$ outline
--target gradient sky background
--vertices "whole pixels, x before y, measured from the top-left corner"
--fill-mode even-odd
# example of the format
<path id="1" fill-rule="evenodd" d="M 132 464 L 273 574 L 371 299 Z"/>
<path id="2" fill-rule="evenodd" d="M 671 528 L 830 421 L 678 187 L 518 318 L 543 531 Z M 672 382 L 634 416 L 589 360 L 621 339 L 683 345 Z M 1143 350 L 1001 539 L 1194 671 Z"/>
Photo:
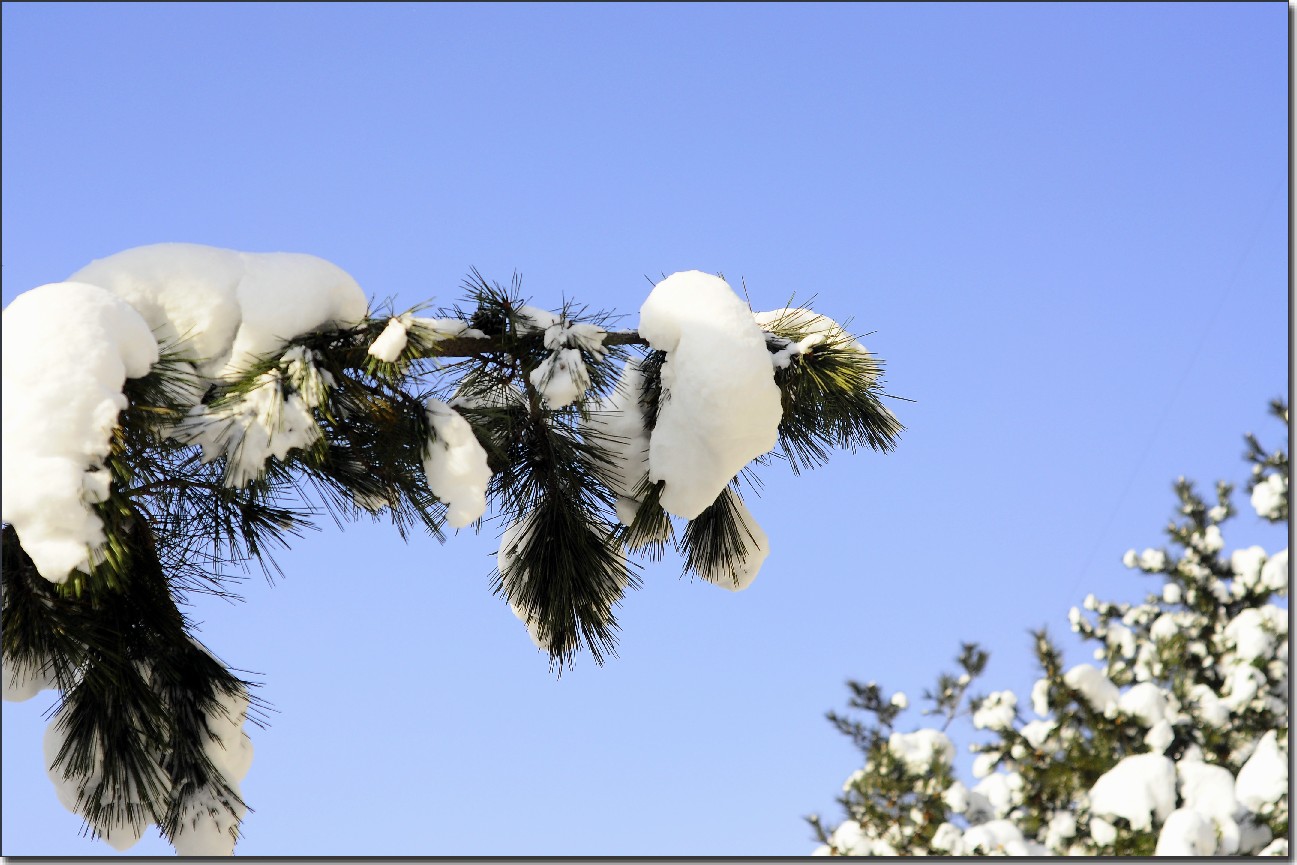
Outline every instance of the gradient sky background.
<path id="1" fill-rule="evenodd" d="M 279 558 L 287 577 L 272 587 L 253 574 L 243 604 L 198 603 L 201 637 L 227 664 L 255 672 L 277 713 L 255 740 L 241 855 L 804 854 L 814 847 L 803 814 L 840 818 L 833 800 L 857 755 L 822 717 L 845 702 L 844 678 L 874 679 L 917 700 L 967 639 L 992 651 L 984 689 L 1030 689 L 1029 628 L 1047 624 L 1062 636 L 1068 609 L 1088 594 L 1133 601 L 1155 585 L 1119 564 L 1126 548 L 1161 545 L 1176 476 L 1244 481 L 1242 433 L 1255 429 L 1271 447 L 1284 437 L 1265 402 L 1288 391 L 1287 4 L 500 5 L 109 5 L 5 3 L 3 7 L 3 302 L 117 250 L 164 240 L 318 254 L 346 268 L 375 300 L 453 302 L 470 267 L 505 283 L 517 269 L 534 304 L 556 307 L 565 296 L 635 316 L 653 276 L 695 268 L 743 279 L 758 310 L 816 295 L 815 309 L 851 323 L 886 363 L 893 408 L 908 429 L 896 454 L 846 454 L 800 479 L 776 465 L 753 508 L 774 548 L 754 586 L 738 596 L 678 576 L 678 560 L 652 565 L 620 609 L 620 657 L 598 668 L 587 655 L 557 681 L 488 580 L 499 527 L 405 545 L 385 524 L 324 528 Z M 3 854 L 109 855 L 56 800 L 40 761 L 47 695 L 3 708 Z M 1235 496 L 1242 509 L 1225 548 L 1286 543 Z M 171 853 L 154 831 L 129 854 Z"/>

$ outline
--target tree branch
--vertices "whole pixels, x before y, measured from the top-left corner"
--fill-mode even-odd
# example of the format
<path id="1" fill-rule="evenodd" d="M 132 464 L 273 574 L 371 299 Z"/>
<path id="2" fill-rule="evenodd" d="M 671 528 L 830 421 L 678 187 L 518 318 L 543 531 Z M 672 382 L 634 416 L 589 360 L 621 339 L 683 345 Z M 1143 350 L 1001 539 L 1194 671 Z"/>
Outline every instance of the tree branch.
<path id="1" fill-rule="evenodd" d="M 435 349 L 427 357 L 460 357 L 481 356 L 500 353 L 503 349 L 501 341 L 494 337 L 448 337 L 437 342 Z M 618 345 L 634 345 L 649 346 L 648 341 L 640 336 L 636 330 L 624 330 L 620 331 L 608 331 L 602 344 L 609 346 Z"/>

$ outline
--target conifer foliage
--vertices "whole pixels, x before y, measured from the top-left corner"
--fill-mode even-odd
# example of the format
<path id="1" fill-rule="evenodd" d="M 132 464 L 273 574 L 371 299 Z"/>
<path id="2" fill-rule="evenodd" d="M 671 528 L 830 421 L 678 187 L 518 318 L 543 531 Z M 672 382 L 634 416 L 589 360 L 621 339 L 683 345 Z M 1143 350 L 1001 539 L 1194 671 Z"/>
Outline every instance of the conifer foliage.
<path id="1" fill-rule="evenodd" d="M 245 682 L 194 638 L 182 608 L 189 593 L 232 594 L 248 563 L 275 572 L 273 553 L 299 538 L 315 516 L 387 518 L 400 535 L 489 525 L 502 535 L 491 584 L 560 672 L 584 649 L 599 663 L 616 652 L 616 604 L 640 582 L 634 556 L 661 557 L 674 546 L 688 572 L 727 589 L 745 588 L 759 569 L 769 541 L 742 501 L 738 479 L 780 457 L 797 470 L 821 465 L 833 449 L 890 451 L 903 428 L 882 402 L 881 363 L 834 321 L 801 308 L 754 314 L 720 278 L 691 271 L 663 279 L 646 302 L 639 331 L 612 329 L 613 316 L 568 303 L 555 312 L 529 305 L 516 278 L 506 288 L 473 272 L 457 305 L 437 310 L 375 310 L 345 272 L 313 256 L 240 253 L 186 244 L 166 244 L 123 252 L 19 297 L 5 310 L 3 600 L 4 698 L 21 701 L 47 688 L 61 693 L 46 736 L 46 761 L 59 798 L 98 836 L 124 850 L 154 823 L 181 853 L 229 854 L 246 808 L 238 789 L 253 756 L 244 722 L 262 723 L 265 707 Z M 737 467 L 706 482 L 694 478 L 693 465 Z M 718 401 L 738 408 L 712 416 L 696 407 Z"/>
<path id="2" fill-rule="evenodd" d="M 859 747 L 865 764 L 847 778 L 839 801 L 847 818 L 834 828 L 811 816 L 820 855 L 1287 855 L 1289 850 L 1289 655 L 1287 602 L 1290 580 L 1287 548 L 1271 555 L 1257 545 L 1227 553 L 1221 527 L 1235 516 L 1231 485 L 1219 482 L 1210 501 L 1183 477 L 1174 484 L 1178 503 L 1165 547 L 1126 552 L 1123 563 L 1159 584 L 1138 604 L 1099 601 L 1092 595 L 1070 613 L 1071 630 L 1095 645 L 1095 664 L 1066 665 L 1061 651 L 1043 628 L 1032 636 L 1041 674 L 1024 705 L 1012 691 L 972 694 L 988 658 L 974 643 L 963 645 L 956 674 L 943 674 L 925 698 L 942 725 L 901 733 L 898 721 L 909 700 L 901 692 L 888 697 L 877 684 L 849 683 L 851 715 L 829 712 L 829 720 Z M 1287 523 L 1289 514 L 1287 450 L 1268 451 L 1248 435 L 1250 509 L 1265 522 Z M 950 722 L 964 715 L 990 738 L 972 746 L 977 783 L 970 788 L 954 776 Z M 1275 401 L 1271 412 L 1287 425 L 1288 407 Z"/>

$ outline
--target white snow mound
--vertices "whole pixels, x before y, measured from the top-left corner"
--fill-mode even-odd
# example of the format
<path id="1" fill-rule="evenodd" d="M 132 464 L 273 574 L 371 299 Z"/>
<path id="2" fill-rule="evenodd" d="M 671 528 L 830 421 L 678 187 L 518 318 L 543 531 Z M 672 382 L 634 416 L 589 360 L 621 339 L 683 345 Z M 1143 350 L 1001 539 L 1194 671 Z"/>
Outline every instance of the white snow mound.
<path id="1" fill-rule="evenodd" d="M 367 315 L 367 299 L 353 278 L 338 266 L 315 256 L 299 253 L 248 253 L 190 243 L 165 243 L 134 248 L 94 261 L 69 279 L 97 285 L 120 296 L 136 308 L 163 342 L 178 342 L 199 361 L 198 372 L 209 379 L 240 372 L 259 356 L 271 353 L 288 340 L 317 328 L 355 325 Z"/>
<path id="2" fill-rule="evenodd" d="M 639 360 L 631 359 L 625 363 L 616 386 L 610 394 L 596 403 L 582 423 L 585 434 L 592 437 L 611 457 L 611 464 L 599 467 L 604 480 L 618 497 L 616 507 L 619 520 L 625 525 L 631 525 L 640 503 L 633 495 L 647 475 L 650 437 L 639 401 L 643 378 Z"/>
<path id="3" fill-rule="evenodd" d="M 45 285 L 19 295 L 4 311 L 0 384 L 4 394 L 1 464 L 3 521 L 12 524 L 41 575 L 52 582 L 64 583 L 73 570 L 86 570 L 106 540 L 101 522 L 90 506 L 108 496 L 109 472 L 103 467 L 119 412 L 128 405 L 122 389 L 126 379 L 144 376 L 158 357 L 158 346 L 145 320 L 126 302 L 94 285 L 66 282 Z"/>
<path id="4" fill-rule="evenodd" d="M 1276 731 L 1270 730 L 1263 736 L 1253 753 L 1241 768 L 1236 778 L 1235 795 L 1238 802 L 1252 812 L 1264 815 L 1269 813 L 1288 789 L 1288 759 L 1279 746 Z"/>
<path id="5" fill-rule="evenodd" d="M 425 448 L 423 464 L 430 487 L 435 495 L 448 505 L 447 521 L 453 528 L 463 528 L 481 517 L 486 508 L 486 488 L 491 476 L 486 453 L 477 440 L 470 425 L 459 413 L 442 401 L 431 397 L 426 404 L 427 418 L 433 433 Z"/>
<path id="6" fill-rule="evenodd" d="M 1176 807 L 1176 766 L 1171 760 L 1159 754 L 1145 753 L 1125 757 L 1115 766 L 1098 779 L 1089 793 L 1092 814 L 1126 818 L 1134 830 L 1150 831 L 1154 823 L 1164 821 Z"/>
<path id="7" fill-rule="evenodd" d="M 762 330 L 744 302 L 738 298 L 724 280 L 698 271 L 678 272 L 658 283 L 640 309 L 639 332 L 653 348 L 668 353 L 662 372 L 663 398 L 650 442 L 650 479 L 666 481 L 660 503 L 667 511 L 690 520 L 700 514 L 749 461 L 773 449 L 782 414 L 780 392 L 773 379 L 773 367 Z"/>

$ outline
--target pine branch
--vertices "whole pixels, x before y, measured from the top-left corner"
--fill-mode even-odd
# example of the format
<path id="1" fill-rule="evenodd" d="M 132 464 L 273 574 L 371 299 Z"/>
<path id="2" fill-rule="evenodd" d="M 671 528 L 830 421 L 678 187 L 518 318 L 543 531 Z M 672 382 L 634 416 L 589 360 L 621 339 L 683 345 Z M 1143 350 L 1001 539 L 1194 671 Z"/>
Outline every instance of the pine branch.
<path id="1" fill-rule="evenodd" d="M 834 448 L 855 451 L 859 446 L 888 453 L 895 448 L 904 427 L 882 403 L 882 361 L 875 355 L 863 350 L 846 330 L 805 310 L 793 309 L 769 324 L 767 347 L 778 360 L 774 378 L 782 393 L 783 415 L 779 429 L 780 446 L 794 472 L 824 464 Z"/>
<path id="2" fill-rule="evenodd" d="M 606 515 L 613 507 L 606 490 L 596 482 L 594 466 L 599 456 L 559 417 L 533 416 L 520 406 L 515 411 L 508 466 L 490 479 L 493 496 L 514 527 L 512 542 L 502 543 L 501 558 L 493 577 L 493 589 L 535 624 L 555 666 L 561 670 L 584 644 L 598 663 L 615 651 L 616 622 L 612 608 L 627 588 L 638 588 L 638 581 L 616 542 L 617 531 Z"/>
<path id="3" fill-rule="evenodd" d="M 92 566 L 83 594 L 61 591 L 40 576 L 13 536 L 13 527 L 5 526 L 3 632 L 5 662 L 44 657 L 53 667 L 63 695 L 52 722 L 61 741 L 51 766 L 74 786 L 77 809 L 94 833 L 157 822 L 170 836 L 175 821 L 169 818 L 182 791 L 215 784 L 217 799 L 230 802 L 231 813 L 244 806 L 203 752 L 207 716 L 215 709 L 216 690 L 246 692 L 249 685 L 235 677 L 189 638 L 188 625 L 175 604 L 148 523 L 137 513 L 132 524 L 113 527 L 125 553 L 115 564 L 111 591 Z"/>
<path id="4" fill-rule="evenodd" d="M 617 444 L 591 431 L 590 416 L 612 392 L 631 347 L 644 348 L 637 405 L 650 432 L 665 397 L 660 380 L 667 353 L 653 350 L 635 330 L 611 329 L 615 317 L 567 302 L 557 314 L 526 305 L 516 276 L 507 289 L 472 272 L 464 304 L 424 319 L 419 306 L 397 316 L 374 314 L 352 327 L 303 333 L 226 379 L 212 384 L 198 377 L 199 362 L 168 347 L 147 376 L 125 382 L 126 402 L 102 467 L 110 478 L 106 498 L 92 505 L 107 538 L 86 569 L 56 586 L 39 575 L 11 526 L 4 526 L 2 627 L 4 663 L 52 680 L 64 694 L 54 722 L 65 739 L 55 766 L 81 789 L 78 808 L 93 829 L 154 821 L 173 841 L 192 821 L 210 815 L 234 834 L 246 806 L 210 756 L 210 722 L 251 688 L 194 641 L 180 607 L 191 590 L 234 599 L 232 587 L 254 561 L 271 577 L 275 552 L 326 512 L 337 522 L 385 512 L 403 538 L 417 526 L 440 540 L 448 506 L 433 495 L 423 466 L 431 431 L 424 407 L 432 397 L 448 402 L 467 420 L 492 469 L 486 492 L 495 512 L 513 524 L 492 585 L 525 618 L 559 670 L 587 647 L 598 664 L 615 651 L 615 605 L 638 581 L 623 546 L 656 559 L 674 539 L 689 571 L 739 585 L 747 555 L 758 546 L 735 484 L 675 540 L 670 516 L 658 504 L 663 484 L 645 481 L 633 494 L 641 503 L 631 526 L 619 525 L 609 477 Z M 766 335 L 785 405 L 779 437 L 794 469 L 824 462 L 828 447 L 892 448 L 901 427 L 879 402 L 879 365 L 872 356 L 831 340 L 792 353 L 795 328 L 780 325 Z"/>
<path id="5" fill-rule="evenodd" d="M 497 355 L 506 351 L 508 342 L 500 336 L 494 337 L 449 337 L 440 341 L 420 356 L 428 358 L 469 357 L 482 358 Z M 632 329 L 622 331 L 609 331 L 604 338 L 604 346 L 649 346 L 648 342 Z"/>

